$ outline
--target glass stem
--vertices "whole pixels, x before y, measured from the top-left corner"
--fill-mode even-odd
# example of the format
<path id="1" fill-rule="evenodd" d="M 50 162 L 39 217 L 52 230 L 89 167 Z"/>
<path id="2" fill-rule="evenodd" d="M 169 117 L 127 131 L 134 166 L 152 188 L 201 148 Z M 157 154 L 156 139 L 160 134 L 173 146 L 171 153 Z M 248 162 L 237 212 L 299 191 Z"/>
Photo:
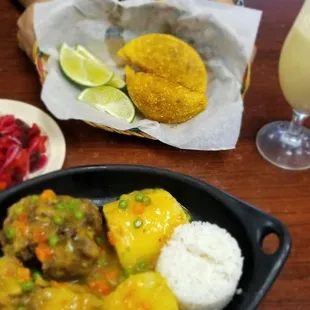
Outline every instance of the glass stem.
<path id="1" fill-rule="evenodd" d="M 284 134 L 282 137 L 282 141 L 292 146 L 298 147 L 301 143 L 301 133 L 303 126 L 304 121 L 305 121 L 308 116 L 307 114 L 301 113 L 294 110 L 293 111 L 293 116 L 290 124 L 288 129 Z"/>

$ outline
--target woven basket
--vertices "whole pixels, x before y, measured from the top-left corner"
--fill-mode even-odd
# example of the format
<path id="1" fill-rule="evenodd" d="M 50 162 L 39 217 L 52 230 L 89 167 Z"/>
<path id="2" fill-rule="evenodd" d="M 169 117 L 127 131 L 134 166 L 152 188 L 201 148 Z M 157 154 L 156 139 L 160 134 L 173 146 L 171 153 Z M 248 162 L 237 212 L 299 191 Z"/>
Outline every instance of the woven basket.
<path id="1" fill-rule="evenodd" d="M 41 52 L 36 42 L 33 48 L 33 52 L 32 57 L 40 78 L 41 83 L 43 83 L 47 74 L 46 66 L 48 58 L 48 56 Z M 133 136 L 155 140 L 157 139 L 141 131 L 137 128 L 133 128 L 128 130 L 123 130 L 125 131 L 115 129 L 104 125 L 86 121 L 84 121 L 88 124 L 94 127 L 99 128 L 104 130 L 121 134 L 126 135 Z M 244 79 L 243 86 L 241 90 L 242 95 L 244 96 L 250 85 L 251 71 L 251 64 L 249 64 L 246 71 Z"/>

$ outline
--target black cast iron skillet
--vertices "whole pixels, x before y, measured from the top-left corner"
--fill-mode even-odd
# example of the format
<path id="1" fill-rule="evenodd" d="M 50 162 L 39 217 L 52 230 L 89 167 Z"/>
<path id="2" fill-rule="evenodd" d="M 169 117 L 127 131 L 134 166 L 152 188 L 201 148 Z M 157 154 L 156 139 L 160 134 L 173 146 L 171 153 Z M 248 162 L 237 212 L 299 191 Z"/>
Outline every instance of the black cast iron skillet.
<path id="1" fill-rule="evenodd" d="M 244 258 L 244 266 L 243 275 L 238 286 L 242 289 L 242 294 L 236 296 L 226 309 L 242 310 L 255 309 L 274 282 L 289 255 L 291 244 L 290 236 L 286 228 L 280 221 L 241 201 L 205 183 L 190 177 L 170 171 L 149 167 L 121 165 L 108 165 L 106 166 L 99 166 L 79 167 L 52 173 L 25 182 L 5 191 L 0 194 L 0 218 L 2 222 L 6 216 L 7 208 L 21 198 L 28 195 L 39 193 L 45 189 L 53 189 L 57 194 L 88 198 L 94 201 L 96 205 L 100 206 L 107 202 L 117 199 L 121 194 L 145 188 L 162 188 L 168 191 L 184 206 L 189 210 L 195 220 L 209 221 L 227 229 L 237 240 L 242 250 Z M 261 249 L 262 240 L 270 233 L 275 233 L 281 242 L 278 249 L 273 255 L 266 255 Z"/>

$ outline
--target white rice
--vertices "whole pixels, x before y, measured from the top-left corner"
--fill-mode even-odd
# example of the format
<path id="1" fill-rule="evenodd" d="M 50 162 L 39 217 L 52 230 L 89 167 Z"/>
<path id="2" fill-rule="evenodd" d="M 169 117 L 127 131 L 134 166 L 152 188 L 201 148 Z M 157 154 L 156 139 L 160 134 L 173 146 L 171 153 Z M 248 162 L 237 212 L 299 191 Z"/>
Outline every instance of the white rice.
<path id="1" fill-rule="evenodd" d="M 189 224 L 182 225 L 176 228 L 171 238 L 163 248 L 159 257 L 156 269 L 165 277 L 170 288 L 178 299 L 181 310 L 219 310 L 224 308 L 232 299 L 236 291 L 238 283 L 242 273 L 243 261 L 238 243 L 226 230 L 221 228 L 216 225 L 205 222 L 193 222 Z"/>

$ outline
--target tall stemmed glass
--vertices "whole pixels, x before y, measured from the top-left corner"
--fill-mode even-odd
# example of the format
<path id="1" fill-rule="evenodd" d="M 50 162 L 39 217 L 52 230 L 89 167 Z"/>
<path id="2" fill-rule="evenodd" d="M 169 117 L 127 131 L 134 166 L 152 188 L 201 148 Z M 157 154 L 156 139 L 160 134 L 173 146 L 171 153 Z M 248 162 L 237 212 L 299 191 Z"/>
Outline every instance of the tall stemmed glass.
<path id="1" fill-rule="evenodd" d="M 291 122 L 274 122 L 263 127 L 259 132 L 257 136 L 256 143 L 259 151 L 264 158 L 273 164 L 284 169 L 295 170 L 301 170 L 310 168 L 310 130 L 303 127 L 303 123 L 310 113 L 310 0 L 305 0 L 301 10 L 294 23 L 286 39 L 281 52 L 279 67 L 279 72 L 280 84 L 283 92 L 286 99 L 293 109 L 293 117 Z"/>

